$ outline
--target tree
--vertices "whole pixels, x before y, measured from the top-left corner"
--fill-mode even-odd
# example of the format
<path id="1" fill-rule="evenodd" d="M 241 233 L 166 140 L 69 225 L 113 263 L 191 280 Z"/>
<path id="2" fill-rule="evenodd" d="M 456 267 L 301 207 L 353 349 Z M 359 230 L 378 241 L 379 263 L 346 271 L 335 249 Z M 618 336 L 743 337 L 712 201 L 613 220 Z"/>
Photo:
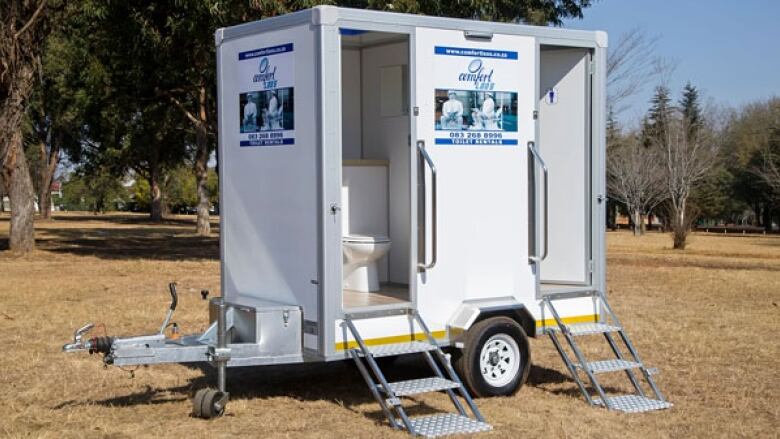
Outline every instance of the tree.
<path id="1" fill-rule="evenodd" d="M 768 143 L 760 152 L 761 160 L 759 165 L 752 168 L 751 171 L 769 188 L 774 206 L 780 206 L 780 111 L 776 111 L 776 115 L 777 119 Z"/>
<path id="2" fill-rule="evenodd" d="M 617 114 L 622 112 L 625 108 L 623 102 L 640 91 L 657 76 L 661 73 L 662 63 L 661 59 L 654 55 L 657 38 L 649 37 L 645 30 L 641 28 L 634 28 L 619 37 L 616 44 L 609 51 L 607 61 L 607 103 L 608 111 Z"/>
<path id="3" fill-rule="evenodd" d="M 79 211 L 90 211 L 96 213 L 102 213 L 126 205 L 129 197 L 120 179 L 116 178 L 108 169 L 94 172 L 88 176 L 74 173 L 63 185 L 63 206 L 66 210 Z"/>
<path id="4" fill-rule="evenodd" d="M 80 139 L 85 110 L 90 101 L 91 94 L 85 89 L 83 68 L 85 59 L 82 47 L 74 45 L 64 34 L 68 30 L 56 27 L 47 39 L 42 51 L 41 70 L 36 88 L 31 97 L 26 110 L 27 140 L 35 148 L 37 157 L 31 161 L 36 189 L 38 193 L 38 201 L 41 219 L 50 218 L 51 206 L 51 193 L 50 189 L 62 156 L 66 153 L 77 157 L 80 146 Z"/>
<path id="5" fill-rule="evenodd" d="M 778 204 L 773 195 L 771 187 L 756 171 L 761 169 L 764 164 L 766 153 L 770 144 L 773 130 L 778 124 L 776 115 L 780 113 L 780 98 L 775 97 L 764 101 L 750 103 L 737 111 L 733 111 L 723 135 L 724 142 L 723 155 L 725 168 L 732 177 L 731 191 L 735 202 L 741 203 L 736 206 L 740 211 L 732 213 L 736 216 L 749 220 L 751 224 L 764 227 L 766 231 L 771 231 L 773 211 L 777 215 Z M 753 213 L 743 213 L 747 208 Z"/>
<path id="6" fill-rule="evenodd" d="M 675 109 L 671 104 L 670 90 L 664 85 L 660 85 L 656 87 L 655 92 L 650 102 L 651 106 L 643 123 L 643 136 L 646 146 L 652 144 L 655 140 L 664 138 L 666 134 L 666 127 L 673 115 Z"/>
<path id="7" fill-rule="evenodd" d="M 51 6 L 47 0 L 6 0 L 0 6 L 0 161 L 12 208 L 9 245 L 12 251 L 22 253 L 31 252 L 34 247 L 34 200 L 33 187 L 23 147 L 22 125 L 26 103 L 33 89 L 35 75 L 38 69 L 40 52 L 45 38 L 50 29 L 49 24 Z"/>
<path id="8" fill-rule="evenodd" d="M 664 180 L 664 173 L 661 163 L 661 157 L 657 149 L 644 147 L 639 134 L 635 133 L 626 137 L 618 144 L 611 149 L 607 157 L 607 184 L 610 197 L 624 204 L 629 212 L 633 225 L 634 236 L 638 236 L 644 233 L 644 220 L 651 210 L 664 200 L 666 195 L 666 188 Z"/>
<path id="9" fill-rule="evenodd" d="M 673 235 L 673 249 L 685 249 L 687 236 L 695 220 L 695 209 L 690 197 L 705 179 L 710 171 L 717 163 L 719 156 L 719 148 L 712 129 L 702 119 L 695 128 L 690 115 L 696 112 L 691 108 L 684 108 L 678 111 L 658 112 L 653 116 L 653 110 L 657 111 L 660 105 L 654 105 L 650 116 L 656 121 L 650 136 L 652 147 L 656 148 L 663 154 L 664 174 L 667 190 L 669 213 Z M 657 121 L 663 121 L 661 126 Z"/>

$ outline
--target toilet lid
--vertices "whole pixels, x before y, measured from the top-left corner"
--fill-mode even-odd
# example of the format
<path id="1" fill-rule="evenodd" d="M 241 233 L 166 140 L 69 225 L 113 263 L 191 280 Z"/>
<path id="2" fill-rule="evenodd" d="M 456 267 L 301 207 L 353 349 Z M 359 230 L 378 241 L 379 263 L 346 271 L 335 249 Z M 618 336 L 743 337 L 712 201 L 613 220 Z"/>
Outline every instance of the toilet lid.
<path id="1" fill-rule="evenodd" d="M 383 235 L 377 235 L 355 234 L 343 235 L 343 242 L 374 243 L 381 243 L 390 241 L 388 237 Z"/>

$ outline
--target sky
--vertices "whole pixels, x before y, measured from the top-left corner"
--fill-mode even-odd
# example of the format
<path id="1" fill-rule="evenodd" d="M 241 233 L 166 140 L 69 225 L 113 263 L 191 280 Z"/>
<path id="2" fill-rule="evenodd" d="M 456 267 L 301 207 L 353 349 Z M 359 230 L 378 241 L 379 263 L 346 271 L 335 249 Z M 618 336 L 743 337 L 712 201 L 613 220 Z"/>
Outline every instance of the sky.
<path id="1" fill-rule="evenodd" d="M 656 54 L 673 61 L 677 66 L 668 82 L 676 101 L 683 86 L 689 81 L 701 91 L 705 101 L 712 100 L 717 104 L 738 108 L 747 103 L 780 95 L 780 0 L 595 0 L 594 5 L 584 10 L 584 20 L 570 19 L 564 22 L 565 28 L 608 31 L 610 45 L 616 44 L 622 34 L 636 27 L 642 27 L 650 37 L 657 37 Z M 652 95 L 653 83 L 649 85 L 626 103 L 631 106 L 617 117 L 623 124 L 633 124 L 640 120 Z"/>

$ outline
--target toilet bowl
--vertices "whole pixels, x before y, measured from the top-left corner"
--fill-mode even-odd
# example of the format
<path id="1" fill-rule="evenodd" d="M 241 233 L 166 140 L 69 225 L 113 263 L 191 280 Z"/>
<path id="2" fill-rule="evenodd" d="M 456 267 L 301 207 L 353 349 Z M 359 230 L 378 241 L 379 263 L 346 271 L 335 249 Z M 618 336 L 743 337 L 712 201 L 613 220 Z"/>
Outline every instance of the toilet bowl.
<path id="1" fill-rule="evenodd" d="M 377 262 L 390 251 L 391 243 L 388 237 L 380 235 L 367 235 L 349 234 L 342 237 L 342 245 L 344 258 L 343 275 L 343 285 L 344 289 L 368 293 L 380 290 Z"/>

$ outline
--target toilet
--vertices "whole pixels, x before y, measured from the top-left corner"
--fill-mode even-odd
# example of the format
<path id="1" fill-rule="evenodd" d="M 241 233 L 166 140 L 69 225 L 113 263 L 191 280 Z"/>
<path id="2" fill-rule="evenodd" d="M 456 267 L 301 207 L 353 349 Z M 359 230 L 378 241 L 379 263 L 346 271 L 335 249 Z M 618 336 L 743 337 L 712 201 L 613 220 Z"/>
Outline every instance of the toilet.
<path id="1" fill-rule="evenodd" d="M 380 288 L 380 262 L 391 248 L 391 242 L 387 234 L 387 166 L 385 162 L 358 160 L 353 160 L 343 167 L 342 194 L 342 213 L 343 289 L 364 293 L 378 292 Z"/>
<path id="2" fill-rule="evenodd" d="M 391 243 L 388 237 L 381 235 L 370 235 L 350 234 L 342 236 L 342 245 L 344 257 L 343 274 L 343 288 L 354 291 L 367 293 L 379 291 L 380 287 L 379 280 L 378 261 L 387 254 L 391 247 Z"/>

